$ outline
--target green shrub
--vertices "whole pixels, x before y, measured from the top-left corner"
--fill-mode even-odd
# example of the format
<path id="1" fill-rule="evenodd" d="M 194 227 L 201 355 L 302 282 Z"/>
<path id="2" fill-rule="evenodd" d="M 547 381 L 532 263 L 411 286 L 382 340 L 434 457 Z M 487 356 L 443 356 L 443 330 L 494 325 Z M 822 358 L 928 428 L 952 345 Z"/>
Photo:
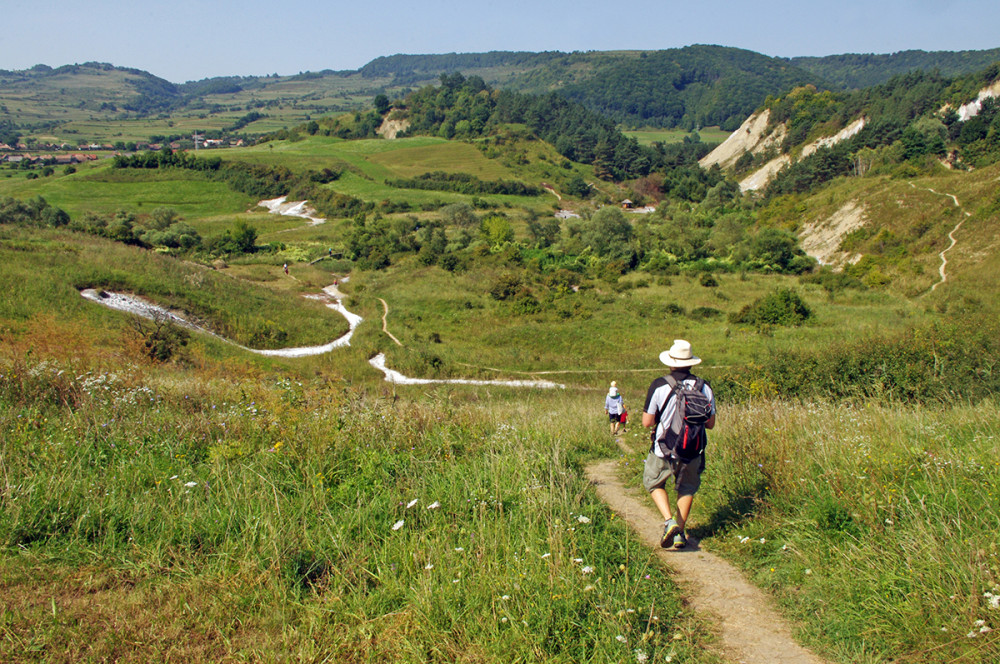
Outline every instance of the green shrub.
<path id="1" fill-rule="evenodd" d="M 723 312 L 717 309 L 710 307 L 698 307 L 693 309 L 690 313 L 691 318 L 698 320 L 707 320 L 716 318 L 722 316 Z"/>
<path id="2" fill-rule="evenodd" d="M 804 322 L 812 316 L 811 310 L 792 289 L 780 288 L 744 307 L 738 312 L 730 316 L 730 321 L 737 324 L 753 325 L 759 327 L 771 325 L 790 326 L 798 326 Z"/>

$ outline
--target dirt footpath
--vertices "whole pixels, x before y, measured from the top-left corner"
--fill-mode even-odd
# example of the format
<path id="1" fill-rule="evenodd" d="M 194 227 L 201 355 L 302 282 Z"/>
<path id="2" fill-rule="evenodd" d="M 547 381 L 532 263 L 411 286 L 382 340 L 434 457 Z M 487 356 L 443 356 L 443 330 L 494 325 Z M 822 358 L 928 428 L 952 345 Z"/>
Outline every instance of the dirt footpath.
<path id="1" fill-rule="evenodd" d="M 770 600 L 764 593 L 747 582 L 735 568 L 716 556 L 700 549 L 697 540 L 689 536 L 689 547 L 683 550 L 663 550 L 658 546 L 663 526 L 661 517 L 646 495 L 626 491 L 617 477 L 617 464 L 614 460 L 596 463 L 587 467 L 586 472 L 599 497 L 626 520 L 643 543 L 655 549 L 662 561 L 671 571 L 689 605 L 698 612 L 710 614 L 719 627 L 724 657 L 742 664 L 825 664 L 823 660 L 796 643 L 789 627 L 770 606 Z"/>

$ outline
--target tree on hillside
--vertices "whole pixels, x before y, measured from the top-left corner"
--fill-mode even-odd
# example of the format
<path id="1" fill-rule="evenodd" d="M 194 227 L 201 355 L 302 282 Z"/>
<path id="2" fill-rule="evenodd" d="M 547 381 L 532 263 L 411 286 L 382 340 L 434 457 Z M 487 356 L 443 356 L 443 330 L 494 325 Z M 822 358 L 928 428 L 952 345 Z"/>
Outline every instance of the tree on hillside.
<path id="1" fill-rule="evenodd" d="M 590 246 L 594 253 L 602 257 L 630 262 L 634 254 L 631 244 L 634 230 L 623 212 L 616 207 L 606 206 L 598 210 L 589 220 L 585 220 L 581 225 L 581 240 L 585 246 Z"/>
<path id="2" fill-rule="evenodd" d="M 483 218 L 480 224 L 480 235 L 486 242 L 495 247 L 502 245 L 507 242 L 512 242 L 515 237 L 514 232 L 509 220 L 505 217 L 500 215 L 490 215 Z"/>

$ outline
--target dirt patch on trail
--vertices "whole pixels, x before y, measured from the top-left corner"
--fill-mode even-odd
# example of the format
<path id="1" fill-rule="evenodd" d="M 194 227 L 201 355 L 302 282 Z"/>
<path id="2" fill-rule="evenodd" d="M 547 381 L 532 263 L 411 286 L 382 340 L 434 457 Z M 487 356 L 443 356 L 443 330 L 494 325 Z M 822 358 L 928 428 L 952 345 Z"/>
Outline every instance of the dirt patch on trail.
<path id="1" fill-rule="evenodd" d="M 744 664 L 822 664 L 826 662 L 795 642 L 789 627 L 770 606 L 768 596 L 747 582 L 733 566 L 699 547 L 697 540 L 689 536 L 689 548 L 682 550 L 663 550 L 658 546 L 662 531 L 662 519 L 649 499 L 626 491 L 616 475 L 617 464 L 613 460 L 593 464 L 587 467 L 586 473 L 600 498 L 625 519 L 644 544 L 655 549 L 661 561 L 671 572 L 693 610 L 711 614 L 719 628 L 723 655 L 732 661 Z"/>

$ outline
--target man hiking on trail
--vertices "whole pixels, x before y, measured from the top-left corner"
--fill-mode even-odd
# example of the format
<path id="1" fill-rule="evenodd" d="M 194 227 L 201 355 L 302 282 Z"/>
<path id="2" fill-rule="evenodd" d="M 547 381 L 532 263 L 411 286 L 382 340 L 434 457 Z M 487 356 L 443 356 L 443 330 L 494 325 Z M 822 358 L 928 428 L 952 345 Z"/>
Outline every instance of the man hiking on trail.
<path id="1" fill-rule="evenodd" d="M 619 393 L 615 381 L 612 382 L 605 400 L 605 411 L 609 418 L 611 435 L 616 436 L 619 430 L 621 419 L 621 415 L 624 411 L 623 397 Z"/>
<path id="2" fill-rule="evenodd" d="M 707 441 L 706 431 L 714 427 L 716 419 L 714 394 L 709 384 L 690 372 L 690 368 L 700 363 L 701 359 L 693 355 L 690 343 L 684 340 L 675 340 L 670 349 L 659 354 L 660 361 L 671 369 L 670 373 L 653 381 L 649 388 L 642 416 L 643 427 L 652 428 L 650 450 L 644 463 L 643 484 L 666 521 L 660 547 L 680 549 L 687 545 L 685 528 L 695 495 L 700 485 L 700 476 L 705 467 L 704 449 Z M 665 482 L 672 477 L 677 495 L 677 517 L 672 512 Z"/>

